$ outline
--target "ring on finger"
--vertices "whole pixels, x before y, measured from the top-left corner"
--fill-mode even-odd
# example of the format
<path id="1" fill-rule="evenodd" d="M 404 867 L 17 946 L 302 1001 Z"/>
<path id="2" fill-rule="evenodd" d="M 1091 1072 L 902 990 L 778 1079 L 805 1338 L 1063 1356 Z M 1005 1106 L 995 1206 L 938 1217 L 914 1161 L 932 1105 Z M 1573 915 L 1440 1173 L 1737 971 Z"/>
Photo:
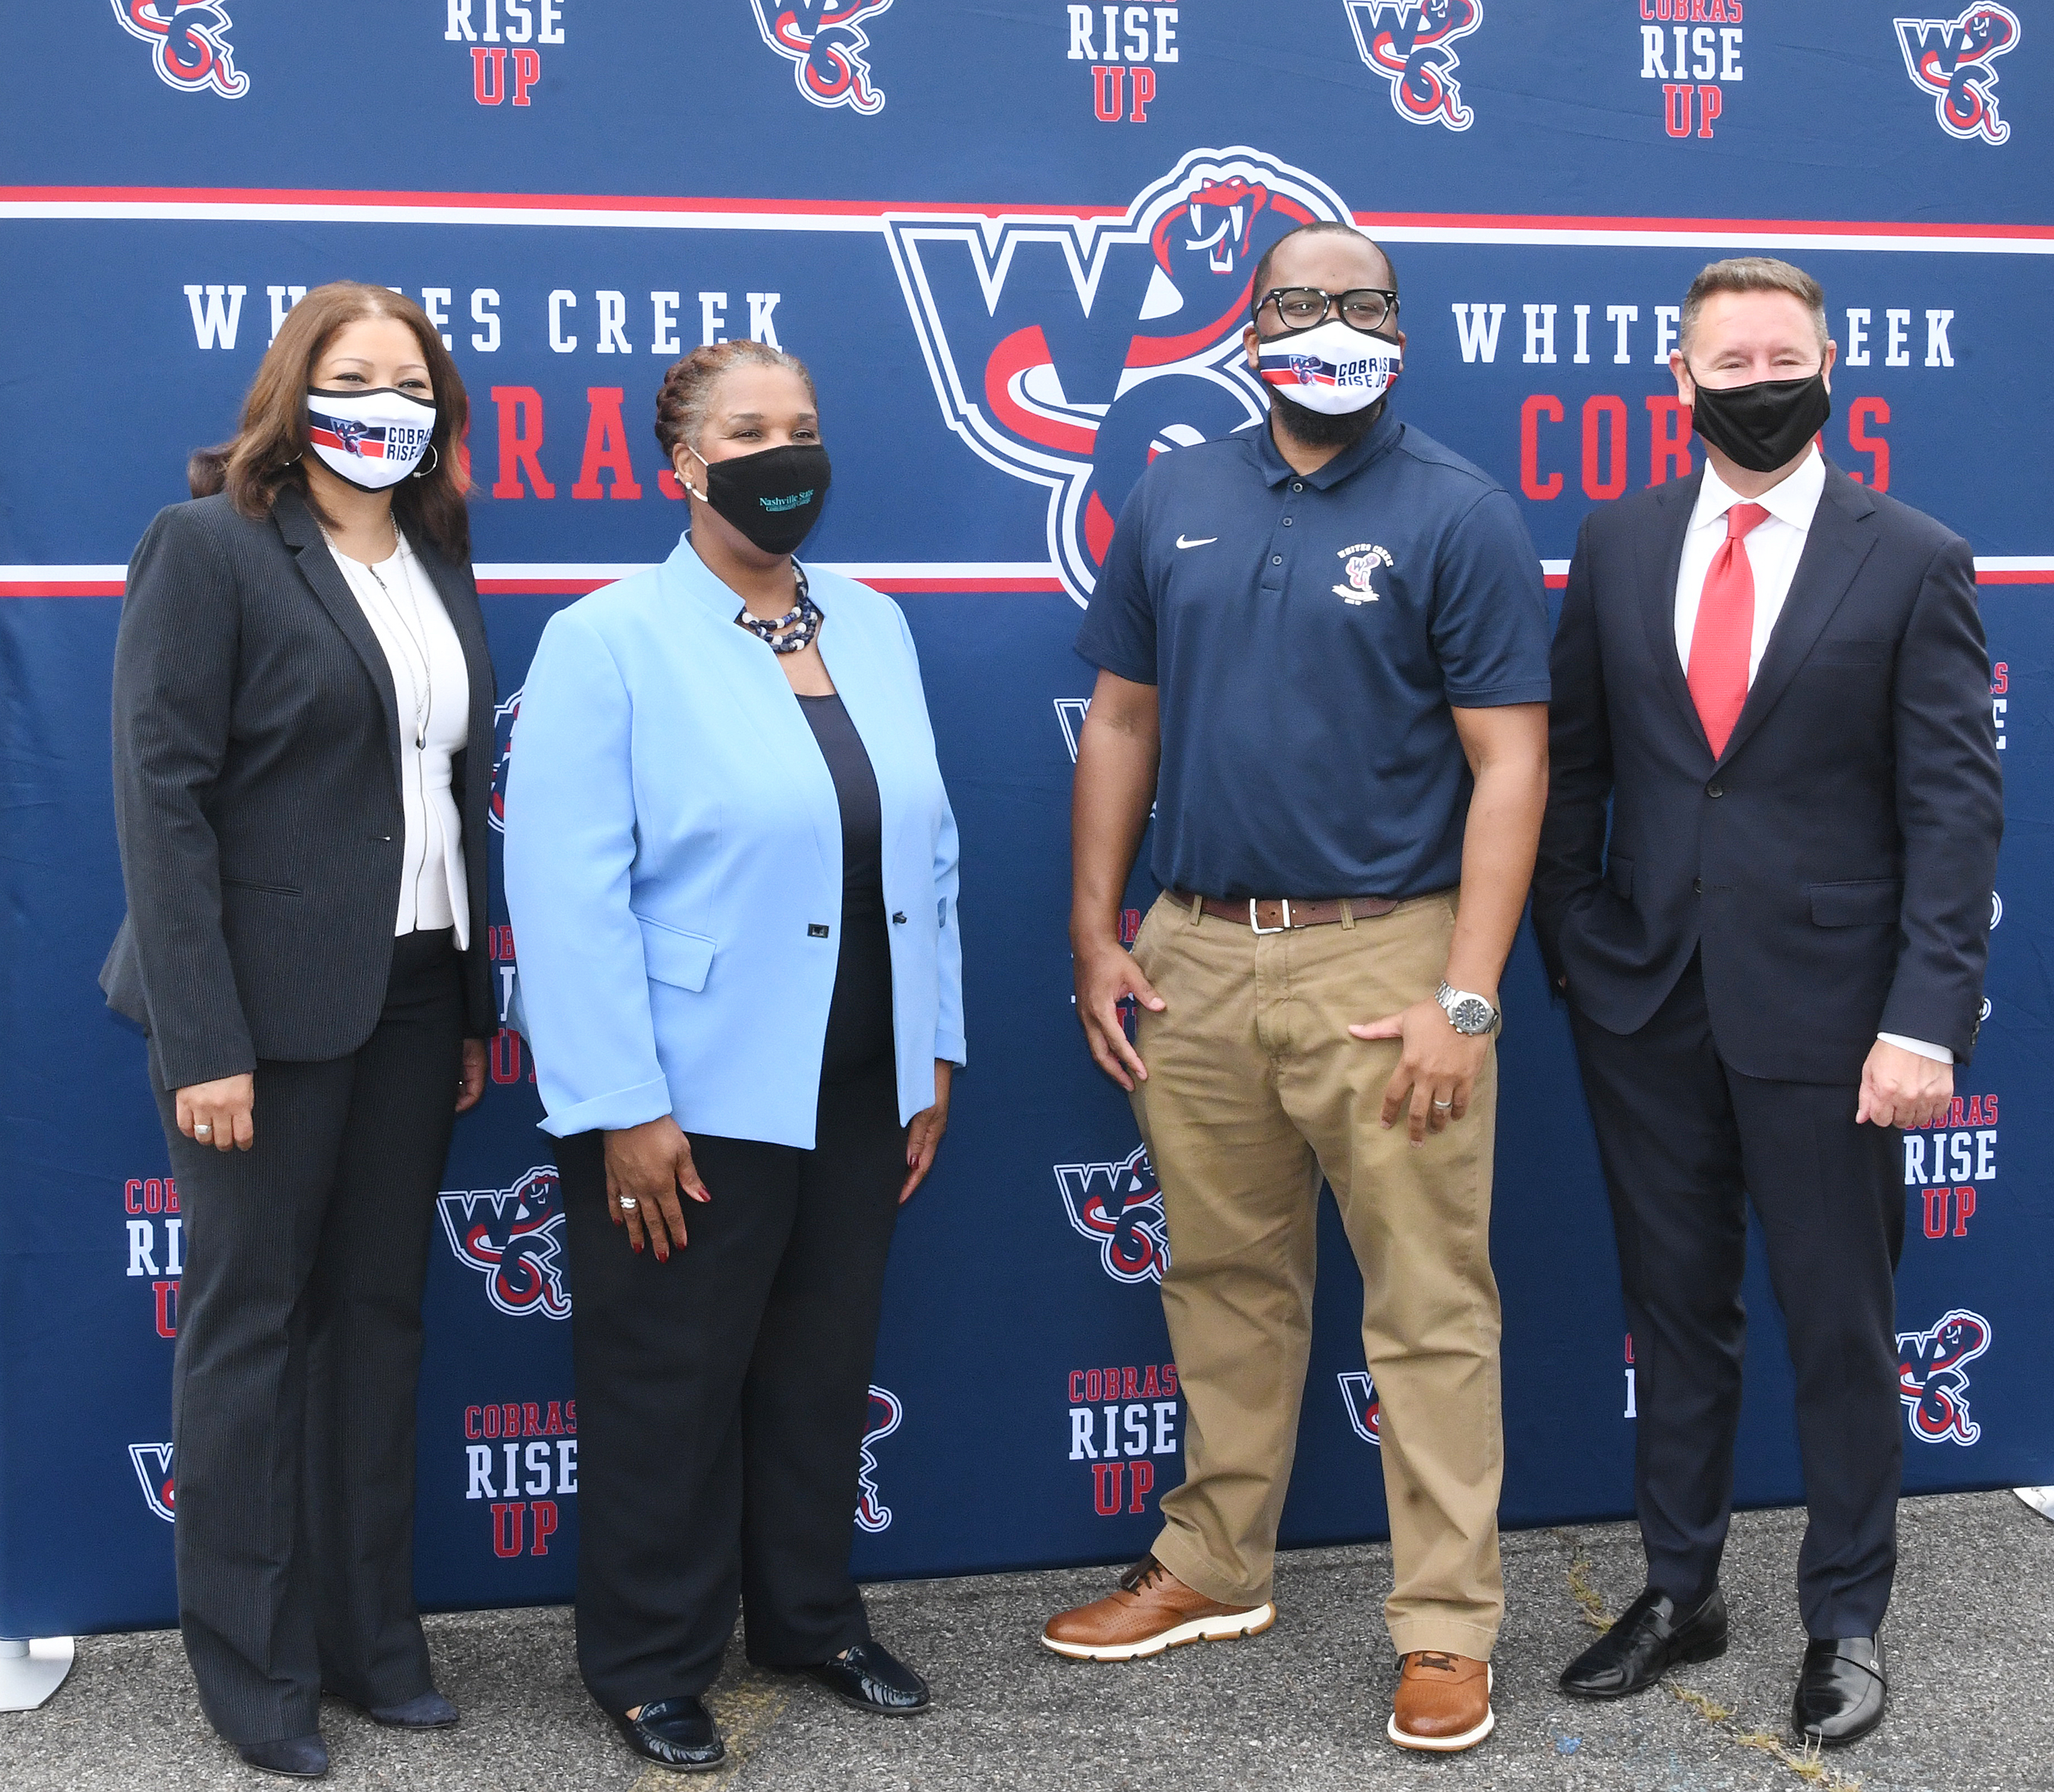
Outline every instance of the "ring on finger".
<path id="1" fill-rule="evenodd" d="M 638 1200 L 632 1197 L 622 1196 L 618 1197 L 618 1205 L 624 1211 L 635 1211 L 639 1207 Z"/>
<path id="2" fill-rule="evenodd" d="M 194 1134 L 196 1138 L 203 1140 L 211 1138 L 213 1129 L 210 1122 L 195 1122 L 194 1128 Z"/>
<path id="3" fill-rule="evenodd" d="M 1451 1110 L 1454 1105 L 1452 1100 L 1446 1101 L 1434 1099 L 1430 1104 L 1434 1109 L 1445 1111 Z"/>

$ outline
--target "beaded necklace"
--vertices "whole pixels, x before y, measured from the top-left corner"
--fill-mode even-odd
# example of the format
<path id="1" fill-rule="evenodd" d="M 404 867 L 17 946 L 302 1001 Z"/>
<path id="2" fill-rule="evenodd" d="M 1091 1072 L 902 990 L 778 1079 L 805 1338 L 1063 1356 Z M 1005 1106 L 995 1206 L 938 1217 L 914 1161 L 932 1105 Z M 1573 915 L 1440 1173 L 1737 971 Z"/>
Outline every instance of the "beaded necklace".
<path id="1" fill-rule="evenodd" d="M 793 561 L 797 601 L 793 610 L 779 618 L 768 621 L 754 616 L 744 607 L 734 619 L 781 655 L 803 651 L 816 638 L 824 619 L 823 613 L 810 598 L 807 578 L 801 567 Z"/>

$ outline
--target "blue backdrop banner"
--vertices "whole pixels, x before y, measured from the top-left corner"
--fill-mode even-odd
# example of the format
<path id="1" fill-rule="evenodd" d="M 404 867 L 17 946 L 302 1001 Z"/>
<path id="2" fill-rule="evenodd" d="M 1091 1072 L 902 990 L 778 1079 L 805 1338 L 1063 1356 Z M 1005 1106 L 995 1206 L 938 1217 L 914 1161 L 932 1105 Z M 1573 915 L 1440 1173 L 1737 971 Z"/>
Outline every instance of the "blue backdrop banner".
<path id="1" fill-rule="evenodd" d="M 663 9 L 565 0 L 360 0 L 348 19 L 235 0 L 34 7 L 9 26 L 25 83 L 1 119 L 0 654 L 8 835 L 0 865 L 6 1174 L 0 1181 L 0 1636 L 161 1625 L 173 1617 L 169 1389 L 183 1231 L 136 1033 L 104 1011 L 93 980 L 122 910 L 109 797 L 108 690 L 124 560 L 197 445 L 222 439 L 269 340 L 306 289 L 342 277 L 391 284 L 428 308 L 470 387 L 476 549 L 508 740 L 529 656 L 553 609 L 674 545 L 685 508 L 651 433 L 661 370 L 694 344 L 752 336 L 798 352 L 815 371 L 836 481 L 809 554 L 897 597 L 911 620 L 962 834 L 970 1068 L 935 1177 L 902 1217 L 863 1460 L 856 1566 L 868 1578 L 1132 1558 L 1182 1471 L 1182 1407 L 1156 1295 L 1167 1249 L 1159 1193 L 1123 1098 L 1090 1067 L 1073 1022 L 1067 945 L 1067 790 L 1092 673 L 1070 649 L 1123 497 L 1146 463 L 1261 415 L 1238 344 L 1256 259 L 1297 222 L 1352 217 L 1391 248 L 1410 343 L 1397 408 L 1518 493 L 1553 590 L 1584 513 L 1698 464 L 1666 363 L 1691 274 L 1725 253 L 1783 253 L 1823 280 L 1841 354 L 1824 445 L 1839 470 L 1943 517 L 1977 554 L 2009 810 L 1981 1047 L 1946 1121 L 1903 1141 L 1908 1239 L 1899 1291 L 1907 1487 L 2054 1481 L 2054 1379 L 2048 1376 L 2054 1145 L 2042 1083 L 2053 1040 L 2053 548 L 2038 440 L 2054 365 L 2044 316 L 2054 221 L 2054 20 L 1987 2 L 1930 19 L 1857 0 L 1280 0 L 1239 6 L 931 0 L 725 0 Z M 431 1605 L 502 1605 L 567 1597 L 576 1562 L 579 1464 L 561 1202 L 522 1040 L 498 1034 L 487 1100 L 458 1126 L 435 1230 L 419 1434 L 419 1590 Z M 1508 975 L 1494 1247 L 1505 1295 L 1506 1523 L 1529 1524 L 1627 1512 L 1635 1393 L 1607 1212 L 1564 1025 L 1524 939 Z M 1329 1205 L 1287 1542 L 1383 1535 L 1376 1400 L 1360 1351 L 1358 1279 Z M 1739 1494 L 1753 1503 L 1800 1498 L 1787 1358 L 1757 1255 Z M 496 890 L 492 945 L 504 998 L 517 961 Z"/>

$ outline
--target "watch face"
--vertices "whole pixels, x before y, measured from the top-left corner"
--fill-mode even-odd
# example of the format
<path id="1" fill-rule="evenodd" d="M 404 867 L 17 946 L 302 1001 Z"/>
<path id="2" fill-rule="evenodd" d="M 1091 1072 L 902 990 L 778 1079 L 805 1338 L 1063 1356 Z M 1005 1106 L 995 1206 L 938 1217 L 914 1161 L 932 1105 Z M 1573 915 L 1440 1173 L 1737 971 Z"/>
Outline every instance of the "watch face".
<path id="1" fill-rule="evenodd" d="M 1486 1031 L 1493 1022 L 1493 1011 L 1489 1004 L 1481 998 L 1472 996 L 1456 1003 L 1450 1011 L 1450 1018 L 1457 1030 L 1466 1035 L 1474 1036 Z"/>

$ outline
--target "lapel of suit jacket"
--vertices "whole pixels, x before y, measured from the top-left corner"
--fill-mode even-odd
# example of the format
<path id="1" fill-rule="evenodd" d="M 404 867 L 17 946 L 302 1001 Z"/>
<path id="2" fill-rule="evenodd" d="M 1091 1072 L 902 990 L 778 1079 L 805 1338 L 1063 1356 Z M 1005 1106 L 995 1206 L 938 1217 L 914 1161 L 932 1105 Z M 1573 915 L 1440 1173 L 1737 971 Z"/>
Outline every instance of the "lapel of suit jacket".
<path id="1" fill-rule="evenodd" d="M 1875 529 L 1865 521 L 1876 509 L 1871 495 L 1828 462 L 1821 496 L 1784 605 L 1774 626 L 1741 713 L 1719 761 L 1722 764 L 1739 749 L 1783 694 L 1842 600 L 1875 541 Z"/>
<path id="2" fill-rule="evenodd" d="M 1676 586 L 1685 539 L 1702 482 L 1702 469 L 1686 478 L 1669 483 L 1658 492 L 1655 526 L 1643 533 L 1639 540 L 1636 583 L 1642 598 L 1644 624 L 1659 681 L 1690 733 L 1710 753 L 1710 744 L 1690 694 L 1676 645 L 1675 625 Z"/>
<path id="3" fill-rule="evenodd" d="M 301 493 L 288 485 L 280 489 L 273 503 L 273 518 L 285 542 L 294 552 L 301 575 L 363 663 L 386 713 L 389 749 L 396 790 L 401 778 L 401 743 L 397 701 L 390 664 L 383 648 L 323 537 L 320 526 Z"/>

